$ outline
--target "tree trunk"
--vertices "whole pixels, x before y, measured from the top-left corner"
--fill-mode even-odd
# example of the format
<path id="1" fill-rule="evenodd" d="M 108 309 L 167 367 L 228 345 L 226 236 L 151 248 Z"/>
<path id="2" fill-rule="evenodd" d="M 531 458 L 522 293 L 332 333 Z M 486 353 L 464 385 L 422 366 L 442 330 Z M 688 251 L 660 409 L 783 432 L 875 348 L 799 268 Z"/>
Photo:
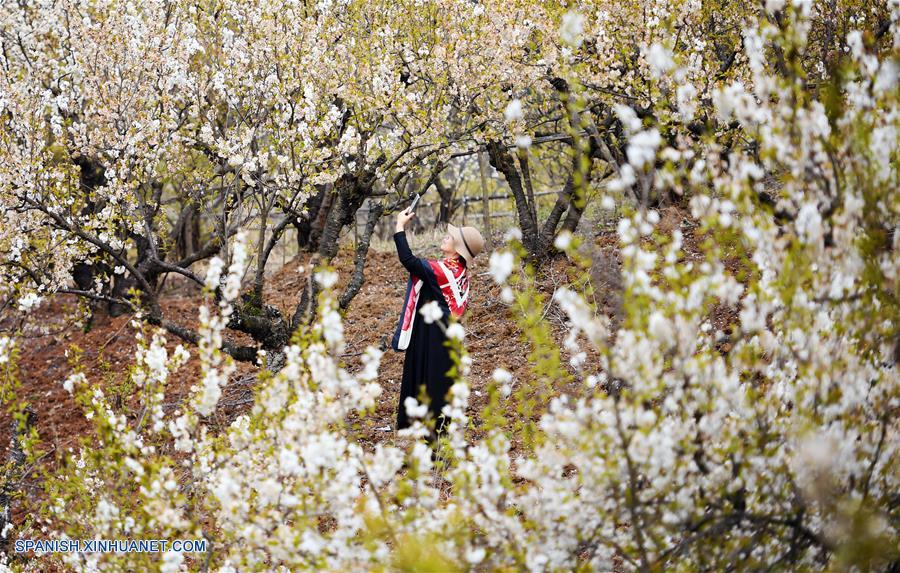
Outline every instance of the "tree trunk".
<path id="1" fill-rule="evenodd" d="M 482 200 L 483 222 L 485 233 L 486 247 L 488 252 L 493 251 L 493 237 L 491 221 L 489 193 L 487 182 L 487 160 L 484 152 L 482 150 L 478 155 L 479 171 L 482 189 Z"/>
<path id="2" fill-rule="evenodd" d="M 590 181 L 591 173 L 593 164 L 590 157 L 583 158 L 576 156 L 573 167 L 573 171 L 570 177 L 572 183 L 572 187 L 569 197 L 568 211 L 561 230 L 574 233 L 580 220 L 586 205 L 586 191 Z"/>
<path id="3" fill-rule="evenodd" d="M 347 215 L 347 209 L 345 203 L 345 194 L 336 189 L 334 195 L 333 203 L 324 226 L 319 244 L 318 253 L 326 260 L 330 260 L 337 254 L 339 237 Z"/>
<path id="4" fill-rule="evenodd" d="M 339 305 L 341 309 L 347 308 L 350 303 L 359 291 L 364 283 L 364 271 L 367 253 L 369 248 L 371 238 L 377 222 L 383 212 L 383 205 L 379 203 L 371 203 L 366 226 L 357 246 L 356 252 L 354 272 L 348 285 L 339 300 Z"/>
<path id="5" fill-rule="evenodd" d="M 301 324 L 310 324 L 315 315 L 315 302 L 318 296 L 319 288 L 318 282 L 315 280 L 314 273 L 310 272 L 307 278 L 307 283 L 304 289 L 299 302 L 291 319 L 290 326 L 291 332 L 297 331 Z M 313 269 L 318 265 L 319 259 L 319 254 L 314 254 L 309 264 Z"/>
<path id="6" fill-rule="evenodd" d="M 527 150 L 523 149 L 519 149 L 517 154 L 527 196 L 529 211 L 536 230 L 538 225 L 535 197 L 530 172 Z"/>
<path id="7" fill-rule="evenodd" d="M 335 186 L 331 183 L 324 185 L 322 200 L 315 213 L 310 226 L 309 242 L 306 246 L 306 250 L 313 252 L 318 250 L 320 246 L 320 239 L 324 232 L 336 195 L 336 191 Z M 311 212 L 310 216 L 313 216 Z"/>
<path id="8" fill-rule="evenodd" d="M 340 233 L 345 226 L 355 223 L 355 216 L 357 211 L 368 196 L 371 190 L 370 183 L 372 179 L 365 175 L 366 180 L 360 180 L 356 175 L 346 174 L 335 183 L 334 202 L 326 220 L 319 245 L 318 252 L 323 259 L 329 261 L 338 253 Z"/>
<path id="9" fill-rule="evenodd" d="M 189 204 L 183 208 L 180 214 L 172 233 L 174 238 L 176 255 L 180 260 L 189 257 L 197 250 L 200 235 L 199 218 L 196 208 Z"/>
<path id="10" fill-rule="evenodd" d="M 545 223 L 541 232 L 541 242 L 548 245 L 553 242 L 560 219 L 568 206 L 570 205 L 574 188 L 574 176 L 570 174 L 562 191 L 558 193 L 557 199 Z"/>
<path id="11" fill-rule="evenodd" d="M 523 235 L 523 245 L 529 253 L 529 258 L 533 260 L 540 257 L 538 230 L 532 218 L 520 175 L 513 162 L 512 158 L 501 142 L 493 141 L 488 143 L 487 147 L 490 161 L 493 167 L 505 177 L 514 197 L 518 217 L 519 225 Z"/>
<path id="12" fill-rule="evenodd" d="M 6 551 L 13 536 L 9 534 L 7 527 L 12 518 L 12 498 L 21 487 L 22 471 L 26 458 L 26 454 L 23 448 L 22 441 L 30 432 L 36 420 L 36 413 L 28 406 L 24 411 L 24 419 L 14 418 L 10 424 L 10 433 L 11 437 L 8 458 L 9 463 L 0 492 L 0 532 L 3 532 L 3 536 L 0 540 L 0 546 Z"/>
<path id="13" fill-rule="evenodd" d="M 80 213 L 83 217 L 89 217 L 94 215 L 103 207 L 90 198 L 90 192 L 107 184 L 105 176 L 105 170 L 101 164 L 93 159 L 85 156 L 78 156 L 73 159 L 73 163 L 79 167 L 79 179 L 80 189 L 85 191 L 85 204 Z M 80 290 L 89 291 L 93 289 L 97 269 L 95 265 L 79 262 L 74 265 L 72 271 L 73 281 Z M 89 303 L 89 316 L 84 331 L 90 330 L 96 305 L 92 299 Z"/>
<path id="14" fill-rule="evenodd" d="M 583 209 L 579 209 L 576 202 L 572 201 L 570 204 L 569 209 L 566 215 L 566 218 L 563 223 L 561 230 L 574 233 L 577 226 L 583 213 Z"/>
<path id="15" fill-rule="evenodd" d="M 304 206 L 305 213 L 292 216 L 292 223 L 297 231 L 297 245 L 299 251 L 309 251 L 314 250 L 318 247 L 313 241 L 313 224 L 318 218 L 320 213 L 323 209 L 327 211 L 326 197 L 328 194 L 329 187 L 324 185 L 319 185 L 315 195 L 308 198 Z"/>

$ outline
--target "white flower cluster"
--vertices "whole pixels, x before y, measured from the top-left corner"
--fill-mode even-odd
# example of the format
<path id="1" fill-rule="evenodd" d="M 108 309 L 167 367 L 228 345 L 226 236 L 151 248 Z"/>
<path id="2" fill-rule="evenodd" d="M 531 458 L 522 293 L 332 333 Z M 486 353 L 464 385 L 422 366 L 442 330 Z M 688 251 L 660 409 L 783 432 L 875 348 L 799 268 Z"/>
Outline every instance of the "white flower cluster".
<path id="1" fill-rule="evenodd" d="M 895 296 L 900 239 L 886 231 L 896 227 L 899 2 L 890 1 L 888 27 L 878 46 L 866 45 L 867 34 L 850 34 L 845 60 L 832 105 L 802 87 L 828 70 L 804 69 L 819 57 L 808 45 L 815 5 L 807 0 L 765 2 L 777 26 L 736 4 L 720 16 L 742 34 L 731 70 L 713 83 L 721 37 L 707 38 L 698 2 L 641 4 L 638 19 L 619 3 L 590 14 L 508 10 L 496 3 L 446 2 L 428 31 L 438 44 L 412 47 L 406 30 L 422 31 L 406 5 L 379 4 L 375 30 L 347 16 L 370 8 L 324 0 L 315 11 L 226 1 L 220 18 L 196 6 L 170 5 L 183 28 L 148 28 L 146 22 L 163 22 L 161 3 L 116 4 L 67 20 L 66 3 L 3 4 L 2 14 L 23 45 L 4 56 L 13 81 L 1 96 L 4 111 L 4 206 L 59 193 L 79 183 L 44 143 L 49 132 L 108 160 L 109 204 L 140 214 L 129 172 L 192 175 L 201 142 L 238 187 L 251 194 L 298 184 L 334 182 L 352 168 L 334 163 L 358 151 L 357 161 L 414 147 L 449 149 L 445 89 L 426 95 L 421 77 L 435 77 L 460 101 L 497 102 L 472 124 L 503 116 L 515 123 L 532 100 L 551 108 L 558 95 L 540 90 L 548 71 L 576 75 L 570 90 L 633 103 L 614 109 L 625 131 L 624 154 L 610 188 L 658 191 L 662 181 L 686 194 L 694 220 L 667 234 L 658 213 L 641 204 L 618 224 L 622 285 L 616 322 L 597 315 L 595 301 L 564 285 L 552 297 L 567 317 L 562 345 L 572 354 L 568 368 L 558 360 L 558 344 L 527 330 L 539 374 L 493 370 L 501 397 L 522 396 L 469 430 L 470 399 L 481 390 L 464 379 L 472 360 L 464 353 L 444 411 L 451 421 L 435 457 L 425 443 L 372 443 L 366 413 L 376 408 L 381 351 L 369 347 L 355 370 L 343 362 L 344 332 L 337 305 L 326 291 L 315 325 L 284 350 L 284 369 L 258 378 L 251 407 L 229 424 L 203 425 L 200 419 L 215 412 L 234 365 L 221 354 L 222 335 L 249 256 L 240 236 L 229 264 L 213 258 L 204 284 L 222 293 L 221 307 L 200 309 L 200 378 L 187 404 L 163 408 L 164 385 L 187 351 L 167 352 L 161 336 L 138 348 L 133 379 L 142 415 L 129 416 L 78 375 L 62 383 L 83 400 L 96 433 L 95 450 L 66 454 L 45 505 L 54 535 L 215 538 L 210 570 L 366 570 L 392 567 L 497 570 L 873 569 L 887 565 L 881 549 L 895 546 L 898 455 Z M 60 557 L 71 570 L 177 570 L 202 561 L 170 555 L 92 554 Z M 22 219 L 22 229 L 52 228 L 51 244 L 62 244 L 51 284 L 62 285 L 73 262 L 97 253 L 45 215 Z M 503 250 L 491 256 L 490 274 L 511 302 L 516 256 Z M 198 92 L 240 119 L 222 126 L 187 105 Z M 118 210 L 84 222 L 101 240 L 120 241 Z M 411 398 L 403 405 L 415 422 L 400 437 L 426 437 L 429 407 Z M 133 106 L 97 106 L 115 96 L 82 61 L 116 77 Z M 4 228 L 0 240 L 17 264 L 28 257 L 32 235 L 18 241 Z M 634 67 L 618 55 L 637 38 L 654 38 Z M 717 137 L 695 137 L 681 123 L 700 113 Z M 0 336 L 0 363 L 13 361 L 13 342 Z M 414 164 L 405 158 L 376 176 L 388 178 Z M 455 322 L 446 331 L 456 348 L 466 330 Z M 49 208 L 56 215 L 79 211 L 64 199 Z M 315 277 L 327 292 L 338 279 L 326 270 Z M 359 110 L 352 127 L 338 133 L 347 109 Z M 129 231 L 144 233 L 142 218 L 126 218 Z M 361 149 L 366 128 L 381 138 Z M 272 53 L 296 64 L 275 69 Z M 766 195 L 775 203 L 775 215 L 759 204 Z M 577 345 L 582 334 L 591 344 L 591 356 Z M 570 380 L 584 381 L 578 392 L 567 392 Z M 556 382 L 566 391 L 541 394 Z M 512 307 L 516 320 L 534 320 Z"/>
<path id="2" fill-rule="evenodd" d="M 421 307 L 419 311 L 426 323 L 431 324 L 443 318 L 443 312 L 437 302 L 437 301 L 432 300 Z"/>
<path id="3" fill-rule="evenodd" d="M 653 43 L 647 50 L 645 56 L 650 66 L 652 77 L 659 78 L 675 67 L 671 51 L 658 43 Z"/>
<path id="4" fill-rule="evenodd" d="M 218 315 L 211 316 L 208 307 L 204 304 L 200 309 L 200 328 L 199 355 L 202 366 L 202 375 L 199 388 L 195 396 L 195 407 L 198 414 L 208 416 L 215 410 L 222 393 L 221 388 L 226 385 L 231 374 L 235 368 L 232 360 L 220 351 L 223 342 L 222 334 L 228 319 L 232 312 L 232 302 L 239 296 L 241 280 L 247 263 L 246 233 L 239 232 L 232 247 L 231 257 L 232 261 L 223 280 L 220 273 L 225 264 L 216 257 L 211 261 L 206 279 L 206 286 L 222 284 Z M 190 416 L 185 418 L 181 425 L 183 429 L 191 426 Z"/>
<path id="5" fill-rule="evenodd" d="M 489 271 L 496 284 L 501 285 L 505 284 L 508 278 L 512 274 L 515 263 L 515 258 L 512 252 L 508 251 L 494 251 L 491 255 L 489 261 Z"/>
<path id="6" fill-rule="evenodd" d="M 554 246 L 561 251 L 565 251 L 569 248 L 572 243 L 573 236 L 571 232 L 567 230 L 565 230 L 558 235 L 554 240 Z"/>
<path id="7" fill-rule="evenodd" d="M 41 296 L 34 292 L 29 292 L 18 299 L 18 308 L 20 311 L 29 312 L 40 304 L 41 301 L 43 300 Z"/>
<path id="8" fill-rule="evenodd" d="M 524 115 L 521 100 L 517 99 L 513 99 L 508 104 L 504 112 L 504 116 L 506 121 L 511 123 L 523 119 Z"/>
<path id="9" fill-rule="evenodd" d="M 15 340 L 7 336 L 0 336 L 0 365 L 9 363 L 10 359 L 10 355 L 13 350 L 15 346 Z"/>
<path id="10" fill-rule="evenodd" d="M 570 332 L 583 332 L 592 344 L 599 347 L 605 340 L 609 333 L 605 319 L 596 315 L 579 295 L 567 287 L 560 287 L 553 293 L 553 300 L 558 303 L 568 317 L 572 327 Z"/>
<path id="11" fill-rule="evenodd" d="M 87 380 L 84 373 L 79 372 L 68 376 L 62 384 L 63 388 L 70 394 L 74 393 L 76 384 L 86 384 Z"/>
<path id="12" fill-rule="evenodd" d="M 559 32 L 562 40 L 567 44 L 573 47 L 577 47 L 581 45 L 583 38 L 585 19 L 583 15 L 574 11 L 568 11 L 563 16 Z"/>

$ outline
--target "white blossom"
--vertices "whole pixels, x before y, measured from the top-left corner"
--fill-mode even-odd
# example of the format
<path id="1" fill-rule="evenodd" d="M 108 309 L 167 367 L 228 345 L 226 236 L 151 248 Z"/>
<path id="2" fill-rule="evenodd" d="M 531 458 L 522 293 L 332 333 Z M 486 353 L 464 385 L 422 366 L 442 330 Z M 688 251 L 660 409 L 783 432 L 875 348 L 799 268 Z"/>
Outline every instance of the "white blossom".
<path id="1" fill-rule="evenodd" d="M 806 203 L 800 210 L 797 216 L 796 223 L 797 230 L 800 237 L 806 244 L 816 244 L 821 241 L 824 232 L 822 226 L 822 220 L 817 207 L 814 203 Z"/>
<path id="2" fill-rule="evenodd" d="M 210 259 L 205 279 L 205 286 L 210 289 L 213 290 L 218 287 L 220 283 L 222 270 L 224 269 L 224 261 L 216 256 Z"/>
<path id="3" fill-rule="evenodd" d="M 182 570 L 182 565 L 184 558 L 182 553 L 169 550 L 163 554 L 160 569 L 161 573 L 176 573 Z"/>
<path id="4" fill-rule="evenodd" d="M 437 302 L 433 300 L 422 306 L 419 311 L 426 323 L 429 324 L 433 323 L 439 320 L 443 317 L 443 312 Z"/>
<path id="5" fill-rule="evenodd" d="M 646 55 L 653 77 L 658 78 L 675 67 L 671 52 L 659 43 L 653 43 L 647 50 Z"/>
<path id="6" fill-rule="evenodd" d="M 630 134 L 636 133 L 642 129 L 642 122 L 632 107 L 620 104 L 614 104 L 613 109 L 626 131 Z"/>
<path id="7" fill-rule="evenodd" d="M 6 336 L 0 336 L 0 364 L 8 364 L 10 357 L 10 353 L 14 347 L 14 340 Z"/>
<path id="8" fill-rule="evenodd" d="M 486 555 L 486 551 L 484 547 L 475 547 L 466 552 L 466 561 L 471 564 L 475 565 L 483 561 Z"/>
<path id="9" fill-rule="evenodd" d="M 583 40 L 584 24 L 584 16 L 577 12 L 573 11 L 568 11 L 563 16 L 559 32 L 561 38 L 565 43 L 577 48 L 580 46 Z"/>
<path id="10" fill-rule="evenodd" d="M 662 344 L 663 348 L 670 348 L 675 342 L 674 331 L 670 323 L 660 311 L 655 311 L 649 318 L 648 330 L 651 335 Z"/>
<path id="11" fill-rule="evenodd" d="M 489 271 L 496 284 L 500 285 L 504 284 L 512 272 L 515 264 L 515 259 L 513 254 L 508 251 L 494 251 L 489 260 Z"/>
<path id="12" fill-rule="evenodd" d="M 318 283 L 325 289 L 332 288 L 336 284 L 338 280 L 338 274 L 332 271 L 320 271 L 315 273 L 315 278 Z"/>
<path id="13" fill-rule="evenodd" d="M 521 231 L 518 227 L 514 226 L 508 229 L 504 235 L 504 242 L 517 241 L 521 241 L 522 237 Z"/>
<path id="14" fill-rule="evenodd" d="M 506 121 L 511 123 L 523 119 L 524 116 L 522 102 L 518 99 L 513 99 L 508 104 L 504 112 L 504 116 Z"/>
<path id="15" fill-rule="evenodd" d="M 18 303 L 18 309 L 21 311 L 28 312 L 38 306 L 42 300 L 42 297 L 33 292 L 29 292 L 19 298 Z"/>
<path id="16" fill-rule="evenodd" d="M 66 378 L 63 383 L 63 387 L 69 394 L 73 394 L 76 385 L 86 384 L 87 380 L 84 373 L 79 372 L 71 375 Z"/>
<path id="17" fill-rule="evenodd" d="M 512 379 L 512 374 L 508 371 L 502 368 L 497 368 L 493 370 L 492 376 L 493 380 L 500 384 L 509 383 Z"/>
<path id="18" fill-rule="evenodd" d="M 637 133 L 629 139 L 629 144 L 626 149 L 626 153 L 629 163 L 638 170 L 654 160 L 656 151 L 662 140 L 658 130 L 656 128 Z"/>
<path id="19" fill-rule="evenodd" d="M 447 327 L 446 333 L 447 337 L 452 339 L 463 340 L 465 335 L 465 331 L 462 325 L 458 323 L 454 322 Z"/>
<path id="20" fill-rule="evenodd" d="M 676 88 L 676 97 L 679 113 L 683 121 L 688 122 L 692 120 L 696 113 L 698 102 L 696 101 L 697 91 L 696 87 L 691 83 L 683 83 Z"/>
<path id="21" fill-rule="evenodd" d="M 573 236 L 572 233 L 566 230 L 562 232 L 555 238 L 554 242 L 554 246 L 558 249 L 564 251 L 568 249 L 571 245 Z"/>
<path id="22" fill-rule="evenodd" d="M 419 404 L 417 400 L 410 396 L 405 399 L 404 404 L 407 414 L 411 418 L 424 418 L 428 411 L 428 408 L 427 404 Z"/>

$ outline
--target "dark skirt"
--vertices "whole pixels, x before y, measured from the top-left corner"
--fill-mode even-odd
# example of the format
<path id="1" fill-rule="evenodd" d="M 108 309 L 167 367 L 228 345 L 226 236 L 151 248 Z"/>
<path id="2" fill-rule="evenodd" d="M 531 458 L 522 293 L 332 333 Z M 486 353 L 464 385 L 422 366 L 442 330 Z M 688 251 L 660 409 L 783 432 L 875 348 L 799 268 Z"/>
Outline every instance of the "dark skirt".
<path id="1" fill-rule="evenodd" d="M 442 429 L 441 411 L 446 402 L 446 396 L 452 384 L 452 379 L 447 374 L 451 367 L 451 360 L 448 347 L 445 346 L 446 337 L 437 323 L 428 324 L 417 310 L 429 301 L 422 296 L 417 307 L 414 323 L 409 345 L 405 351 L 405 355 L 397 419 L 397 429 L 408 428 L 410 424 L 404 403 L 405 399 L 411 396 L 422 402 L 421 394 L 423 387 L 429 402 L 430 415 L 436 421 L 436 428 L 439 433 Z"/>

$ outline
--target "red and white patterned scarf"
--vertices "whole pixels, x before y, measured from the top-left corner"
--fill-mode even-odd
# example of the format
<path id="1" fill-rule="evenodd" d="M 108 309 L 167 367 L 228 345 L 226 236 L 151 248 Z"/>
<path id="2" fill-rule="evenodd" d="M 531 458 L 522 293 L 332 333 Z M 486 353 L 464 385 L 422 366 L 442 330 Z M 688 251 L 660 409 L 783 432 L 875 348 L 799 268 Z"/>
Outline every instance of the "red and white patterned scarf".
<path id="1" fill-rule="evenodd" d="M 454 258 L 446 258 L 440 261 L 434 260 L 428 260 L 428 269 L 433 273 L 444 299 L 446 306 L 455 318 L 460 318 L 466 310 L 469 293 L 469 281 L 467 269 Z M 415 314 L 423 282 L 420 278 L 411 275 L 412 285 L 405 303 L 396 347 L 399 351 L 407 348 L 410 340 L 415 319 Z"/>

